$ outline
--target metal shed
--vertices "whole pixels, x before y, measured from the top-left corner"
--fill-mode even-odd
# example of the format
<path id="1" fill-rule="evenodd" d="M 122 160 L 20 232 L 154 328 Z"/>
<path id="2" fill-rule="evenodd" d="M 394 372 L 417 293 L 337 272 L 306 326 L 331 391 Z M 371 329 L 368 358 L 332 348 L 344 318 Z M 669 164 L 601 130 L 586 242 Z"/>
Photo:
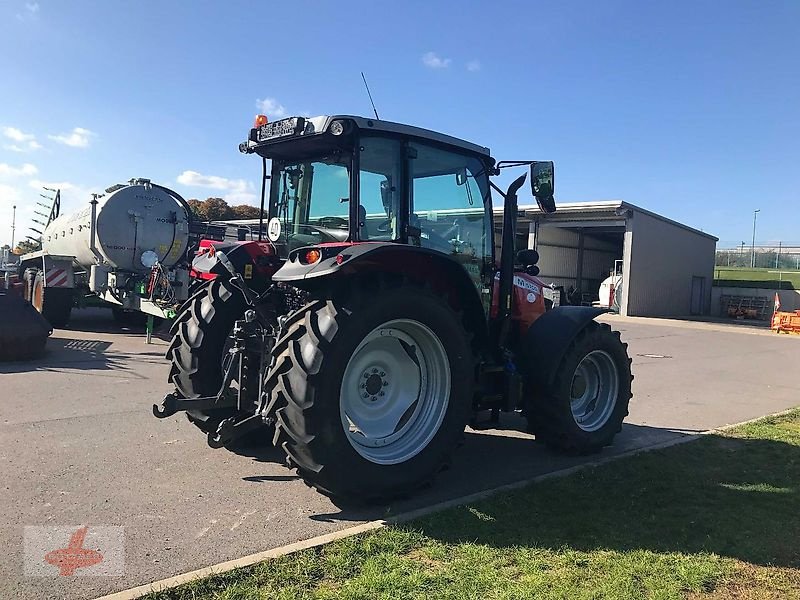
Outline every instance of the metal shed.
<path id="1" fill-rule="evenodd" d="M 598 294 L 601 282 L 616 270 L 621 273 L 622 289 L 616 298 L 621 315 L 640 316 L 680 316 L 709 314 L 717 238 L 634 205 L 621 201 L 558 204 L 557 213 L 545 215 L 535 206 L 521 206 L 518 222 L 518 248 L 536 248 L 540 254 L 540 277 L 544 282 L 576 290 L 570 297 L 585 304 L 600 300 Z M 495 211 L 495 227 L 502 227 L 502 209 Z"/>

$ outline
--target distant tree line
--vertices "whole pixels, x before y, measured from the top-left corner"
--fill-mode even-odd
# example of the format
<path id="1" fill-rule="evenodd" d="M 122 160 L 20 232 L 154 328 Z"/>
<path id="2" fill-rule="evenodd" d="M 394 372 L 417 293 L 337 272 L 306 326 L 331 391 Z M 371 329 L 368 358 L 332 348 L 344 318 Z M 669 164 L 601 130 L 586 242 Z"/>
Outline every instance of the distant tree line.
<path id="1" fill-rule="evenodd" d="M 188 203 L 192 211 L 197 218 L 203 221 L 218 221 L 236 219 L 258 219 L 260 210 L 255 206 L 244 204 L 231 206 L 224 199 L 216 197 L 210 197 L 205 200 L 189 199 Z"/>

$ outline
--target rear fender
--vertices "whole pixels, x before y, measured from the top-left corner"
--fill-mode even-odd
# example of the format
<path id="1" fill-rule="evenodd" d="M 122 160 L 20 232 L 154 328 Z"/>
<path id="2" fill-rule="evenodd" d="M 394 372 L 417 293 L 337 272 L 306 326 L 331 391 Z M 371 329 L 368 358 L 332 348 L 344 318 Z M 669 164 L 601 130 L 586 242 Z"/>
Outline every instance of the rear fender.
<path id="1" fill-rule="evenodd" d="M 365 242 L 361 243 L 324 244 L 312 247 L 321 252 L 321 259 L 314 264 L 305 264 L 305 257 L 311 247 L 301 248 L 291 252 L 287 261 L 273 276 L 273 281 L 290 283 L 296 287 L 311 290 L 329 286 L 333 287 L 346 286 L 354 278 L 372 274 L 396 274 L 422 285 L 429 286 L 436 292 L 446 297 L 453 308 L 464 313 L 465 323 L 475 336 L 477 344 L 485 344 L 488 338 L 487 317 L 477 288 L 463 266 L 442 253 L 425 248 L 388 242 Z"/>
<path id="2" fill-rule="evenodd" d="M 533 323 L 523 337 L 520 350 L 521 364 L 526 375 L 531 376 L 538 385 L 546 386 L 552 384 L 557 370 L 570 344 L 584 328 L 598 316 L 609 310 L 600 308 L 577 306 L 561 306 L 546 312 Z"/>

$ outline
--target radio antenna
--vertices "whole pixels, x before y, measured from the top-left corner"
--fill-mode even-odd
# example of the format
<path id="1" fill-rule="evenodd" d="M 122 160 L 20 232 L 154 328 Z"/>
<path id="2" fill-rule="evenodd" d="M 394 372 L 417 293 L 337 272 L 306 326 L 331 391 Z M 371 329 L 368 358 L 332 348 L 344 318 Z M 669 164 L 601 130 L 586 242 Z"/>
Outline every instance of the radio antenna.
<path id="1" fill-rule="evenodd" d="M 374 102 L 366 79 L 363 70 L 361 74 L 365 87 L 373 109 L 376 119 L 380 121 Z"/>

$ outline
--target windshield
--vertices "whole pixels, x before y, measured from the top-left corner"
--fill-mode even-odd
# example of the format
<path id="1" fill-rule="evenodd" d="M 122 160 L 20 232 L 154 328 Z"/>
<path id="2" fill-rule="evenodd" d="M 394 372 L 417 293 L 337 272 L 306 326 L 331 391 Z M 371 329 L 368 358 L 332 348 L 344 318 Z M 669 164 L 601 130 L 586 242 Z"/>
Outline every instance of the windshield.
<path id="1" fill-rule="evenodd" d="M 338 152 L 326 157 L 300 161 L 274 161 L 272 174 L 273 178 L 270 211 L 270 216 L 280 220 L 280 233 L 276 240 L 270 237 L 277 245 L 285 245 L 288 251 L 305 246 L 329 242 L 339 242 L 347 240 L 349 232 L 350 154 Z"/>

